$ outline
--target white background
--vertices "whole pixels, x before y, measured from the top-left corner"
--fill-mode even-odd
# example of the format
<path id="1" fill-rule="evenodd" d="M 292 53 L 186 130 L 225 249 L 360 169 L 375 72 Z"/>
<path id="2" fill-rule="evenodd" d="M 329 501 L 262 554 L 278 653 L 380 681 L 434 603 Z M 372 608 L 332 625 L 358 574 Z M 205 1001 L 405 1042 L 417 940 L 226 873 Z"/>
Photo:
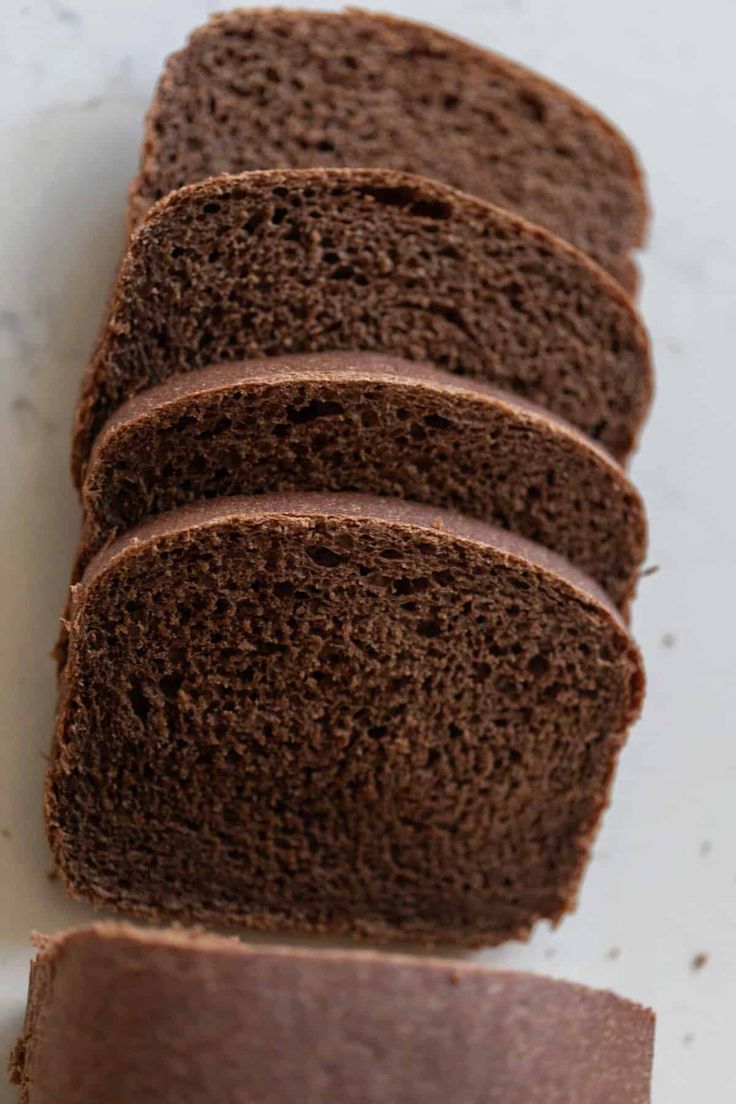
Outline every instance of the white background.
<path id="1" fill-rule="evenodd" d="M 656 219 L 644 270 L 642 307 L 654 341 L 659 386 L 655 409 L 633 469 L 651 514 L 651 562 L 661 570 L 643 582 L 634 627 L 647 659 L 650 686 L 645 715 L 631 737 L 577 913 L 556 932 L 541 928 L 528 946 L 510 946 L 482 956 L 490 963 L 528 968 L 615 989 L 654 1006 L 659 1011 L 654 1104 L 723 1104 L 736 1100 L 736 668 L 734 649 L 736 338 L 736 4 L 731 0 L 428 0 L 395 0 L 393 11 L 424 18 L 511 55 L 562 82 L 609 114 L 636 142 L 648 173 Z M 211 8 L 194 0 L 28 0 L 3 0 L 0 46 L 0 495 L 0 678 L 0 1050 L 6 1050 L 18 1029 L 24 1002 L 30 929 L 49 930 L 87 920 L 88 910 L 65 901 L 60 884 L 49 881 L 40 810 L 43 761 L 52 721 L 55 676 L 47 654 L 53 641 L 76 535 L 77 513 L 67 474 L 69 425 L 81 367 L 90 349 L 119 250 L 126 183 L 135 167 L 143 113 L 163 58 Z M 0 1102 L 15 1100 L 15 1092 L 1 1085 Z M 708 958 L 699 970 L 691 962 L 700 953 Z"/>

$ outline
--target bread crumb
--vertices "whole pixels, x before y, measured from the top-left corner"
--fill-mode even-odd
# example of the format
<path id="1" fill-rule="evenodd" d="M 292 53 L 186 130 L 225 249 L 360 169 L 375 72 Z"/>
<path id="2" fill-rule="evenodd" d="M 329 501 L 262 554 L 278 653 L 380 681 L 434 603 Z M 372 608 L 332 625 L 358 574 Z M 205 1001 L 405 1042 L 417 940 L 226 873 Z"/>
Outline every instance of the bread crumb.
<path id="1" fill-rule="evenodd" d="M 651 565 L 641 570 L 639 574 L 639 578 L 642 579 L 650 576 L 660 571 L 660 565 Z"/>
<path id="2" fill-rule="evenodd" d="M 708 961 L 708 954 L 705 952 L 700 952 L 694 956 L 691 961 L 691 969 L 694 971 L 698 971 L 704 967 Z"/>

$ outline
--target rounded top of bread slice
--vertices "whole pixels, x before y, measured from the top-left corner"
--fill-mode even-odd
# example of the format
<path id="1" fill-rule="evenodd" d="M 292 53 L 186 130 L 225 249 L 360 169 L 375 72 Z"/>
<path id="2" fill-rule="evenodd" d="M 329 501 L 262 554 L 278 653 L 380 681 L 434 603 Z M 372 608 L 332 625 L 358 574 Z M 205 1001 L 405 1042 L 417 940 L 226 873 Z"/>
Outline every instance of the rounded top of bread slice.
<path id="1" fill-rule="evenodd" d="M 555 84 L 513 62 L 434 28 L 401 18 L 353 9 L 337 13 L 242 9 L 218 14 L 192 33 L 185 47 L 168 59 L 149 112 L 139 174 L 130 189 L 130 221 L 137 225 L 152 203 L 178 187 L 226 171 L 234 173 L 263 168 L 346 166 L 386 167 L 435 178 L 524 215 L 588 251 L 630 288 L 636 279 L 627 251 L 642 244 L 647 212 L 641 173 L 631 146 L 599 113 Z"/>
<path id="2" fill-rule="evenodd" d="M 622 608 L 631 599 L 646 546 L 646 522 L 642 500 L 614 460 L 568 423 L 529 402 L 476 380 L 454 376 L 428 365 L 377 354 L 343 352 L 292 356 L 222 364 L 178 374 L 126 401 L 108 421 L 95 442 L 83 489 L 84 529 L 79 568 L 105 543 L 142 521 L 147 514 L 159 514 L 200 498 L 279 491 L 354 491 L 397 496 L 455 510 L 503 526 L 552 549 L 595 578 Z"/>
<path id="3" fill-rule="evenodd" d="M 125 559 L 210 528 L 244 525 L 258 527 L 273 521 L 304 528 L 313 520 L 360 525 L 364 522 L 407 532 L 418 538 L 424 530 L 443 541 L 466 543 L 541 576 L 548 577 L 583 603 L 596 606 L 620 625 L 622 633 L 628 637 L 619 611 L 606 593 L 596 582 L 565 559 L 546 548 L 507 530 L 451 511 L 394 498 L 385 498 L 361 493 L 286 492 L 249 496 L 236 496 L 193 503 L 149 519 L 119 537 L 92 558 L 79 585 L 73 588 L 73 613 L 84 603 L 86 592 L 108 571 Z"/>
<path id="4" fill-rule="evenodd" d="M 103 334 L 85 376 L 75 426 L 74 469 L 79 482 L 97 431 L 125 399 L 173 374 L 217 362 L 291 353 L 360 349 L 427 361 L 458 374 L 481 379 L 549 407 L 602 443 L 620 460 L 630 452 L 651 399 L 652 379 L 647 336 L 630 301 L 617 283 L 580 252 L 538 227 L 440 183 L 379 169 L 320 169 L 225 176 L 181 189 L 158 204 L 133 238 L 120 270 Z"/>
<path id="5" fill-rule="evenodd" d="M 610 993 L 533 975 L 445 960 L 330 949 L 253 945 L 199 932 L 145 930 L 110 922 L 37 939 L 38 953 L 32 968 L 26 1023 L 11 1060 L 12 1079 L 24 1086 L 30 1104 L 117 1104 L 215 1100 L 243 1104 L 254 1099 L 270 1104 L 299 1100 L 384 1104 L 388 1099 L 408 1104 L 548 1104 L 551 1099 L 574 1099 L 579 1104 L 627 1104 L 648 1099 L 655 1017 L 648 1009 Z"/>
<path id="6" fill-rule="evenodd" d="M 337 352 L 295 354 L 214 364 L 175 375 L 127 399 L 109 418 L 94 443 L 91 462 L 103 451 L 107 443 L 123 425 L 128 425 L 144 417 L 154 416 L 164 408 L 195 397 L 242 386 L 308 381 L 347 383 L 396 382 L 416 389 L 457 394 L 501 404 L 545 421 L 587 443 L 600 457 L 621 471 L 620 467 L 603 447 L 583 434 L 560 416 L 524 398 L 480 380 L 454 375 L 430 364 L 387 354 L 346 350 Z"/>

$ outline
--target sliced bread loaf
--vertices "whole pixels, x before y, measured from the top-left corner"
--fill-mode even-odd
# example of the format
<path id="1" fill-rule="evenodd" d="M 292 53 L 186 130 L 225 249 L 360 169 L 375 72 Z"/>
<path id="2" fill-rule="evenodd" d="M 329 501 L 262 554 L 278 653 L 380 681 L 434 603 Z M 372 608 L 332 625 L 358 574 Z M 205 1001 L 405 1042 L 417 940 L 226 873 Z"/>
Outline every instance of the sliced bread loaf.
<path id="1" fill-rule="evenodd" d="M 523 400 L 418 363 L 374 354 L 345 352 L 232 363 L 179 374 L 125 402 L 97 437 L 83 488 L 83 533 L 74 582 L 95 552 L 146 518 L 204 498 L 282 491 L 354 491 L 399 497 L 451 509 L 500 525 L 560 553 L 592 577 L 625 609 L 633 595 L 646 546 L 646 523 L 642 500 L 616 463 L 574 428 Z"/>
<path id="2" fill-rule="evenodd" d="M 550 552 L 501 530 L 432 508 L 367 496 L 303 494 L 215 500 L 155 518 L 106 549 L 90 565 L 74 593 L 69 646 L 47 792 L 47 824 L 56 865 L 71 895 L 155 921 L 164 919 L 474 945 L 525 936 L 540 917 L 555 921 L 571 908 L 625 734 L 640 708 L 643 680 L 640 658 L 613 607 L 593 582 Z"/>
<path id="3" fill-rule="evenodd" d="M 202 934 L 144 931 L 107 923 L 40 939 L 32 967 L 26 1023 L 11 1060 L 11 1075 L 22 1088 L 21 1104 L 327 1104 L 648 1104 L 655 1018 L 649 1010 L 609 993 L 531 975 L 431 959 L 345 951 L 246 945 L 236 940 Z"/>
<path id="4" fill-rule="evenodd" d="M 539 228 L 441 184 L 383 170 L 334 170 L 250 173 L 239 177 L 222 177 L 182 189 L 161 202 L 135 236 L 121 268 L 101 340 L 85 375 L 75 430 L 74 469 L 79 482 L 97 431 L 125 399 L 173 374 L 217 362 L 288 353 L 356 349 L 400 355 L 493 383 L 549 407 L 607 446 L 619 460 L 631 450 L 648 406 L 652 385 L 647 338 L 629 299 L 615 282 L 579 252 Z"/>
<path id="5" fill-rule="evenodd" d="M 152 203 L 177 188 L 221 173 L 263 169 L 349 166 L 394 168 L 442 180 L 547 227 L 592 255 L 630 289 L 635 285 L 635 270 L 627 253 L 642 244 L 647 212 L 641 175 L 632 148 L 598 113 L 559 87 L 512 62 L 426 25 L 355 9 L 340 13 L 269 10 L 236 10 L 216 16 L 192 34 L 185 48 L 168 59 L 148 116 L 139 174 L 130 190 L 130 224 L 139 223 Z"/>

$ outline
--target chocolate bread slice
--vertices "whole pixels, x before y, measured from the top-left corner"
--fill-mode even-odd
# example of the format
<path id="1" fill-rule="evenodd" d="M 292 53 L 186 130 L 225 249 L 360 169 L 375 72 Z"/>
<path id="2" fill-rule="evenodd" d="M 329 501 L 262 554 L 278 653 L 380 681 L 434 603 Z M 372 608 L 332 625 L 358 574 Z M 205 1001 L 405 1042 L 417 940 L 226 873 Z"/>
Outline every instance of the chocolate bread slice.
<path id="1" fill-rule="evenodd" d="M 103 335 L 85 375 L 75 430 L 74 469 L 79 482 L 96 433 L 123 400 L 175 373 L 219 362 L 290 353 L 353 350 L 389 352 L 493 383 L 556 411 L 622 458 L 631 450 L 648 406 L 652 386 L 647 337 L 627 296 L 609 276 L 576 250 L 541 229 L 441 184 L 383 170 L 336 169 L 254 173 L 215 179 L 174 192 L 157 206 L 134 239 L 122 264 Z"/>
<path id="2" fill-rule="evenodd" d="M 612 994 L 542 977 L 432 959 L 358 952 L 250 945 L 210 935 L 144 931 L 109 923 L 38 939 L 38 954 L 32 968 L 26 1025 L 11 1060 L 11 1077 L 22 1086 L 21 1104 L 251 1104 L 322 1103 L 359 1104 L 649 1104 L 655 1016 L 647 1009 Z"/>
<path id="3" fill-rule="evenodd" d="M 578 431 L 539 408 L 472 379 L 463 379 L 418 363 L 376 354 L 349 353 L 315 354 L 224 364 L 177 375 L 125 402 L 97 437 L 83 489 L 83 533 L 74 582 L 95 552 L 148 517 L 206 498 L 280 491 L 356 491 L 404 498 L 454 510 L 506 527 L 561 554 L 592 577 L 625 609 L 633 595 L 646 546 L 646 523 L 642 500 L 616 463 Z"/>
<path id="4" fill-rule="evenodd" d="M 164 919 L 471 945 L 524 937 L 540 917 L 556 921 L 572 906 L 626 730 L 639 710 L 643 684 L 641 661 L 613 606 L 592 581 L 551 553 L 503 530 L 432 508 L 362 495 L 289 494 L 215 500 L 157 517 L 123 537 L 93 560 L 74 593 L 69 644 L 47 792 L 48 832 L 58 870 L 73 896 L 158 922 Z"/>
<path id="5" fill-rule="evenodd" d="M 337 13 L 268 10 L 238 10 L 216 16 L 192 34 L 185 48 L 168 59 L 149 112 L 139 174 L 130 187 L 130 224 L 137 225 L 153 202 L 180 187 L 221 173 L 273 168 L 388 167 L 438 179 L 541 224 L 588 252 L 630 289 L 637 277 L 628 253 L 643 242 L 647 211 L 641 174 L 631 147 L 597 112 L 554 84 L 506 59 L 427 26 L 394 17 L 353 10 Z"/>

